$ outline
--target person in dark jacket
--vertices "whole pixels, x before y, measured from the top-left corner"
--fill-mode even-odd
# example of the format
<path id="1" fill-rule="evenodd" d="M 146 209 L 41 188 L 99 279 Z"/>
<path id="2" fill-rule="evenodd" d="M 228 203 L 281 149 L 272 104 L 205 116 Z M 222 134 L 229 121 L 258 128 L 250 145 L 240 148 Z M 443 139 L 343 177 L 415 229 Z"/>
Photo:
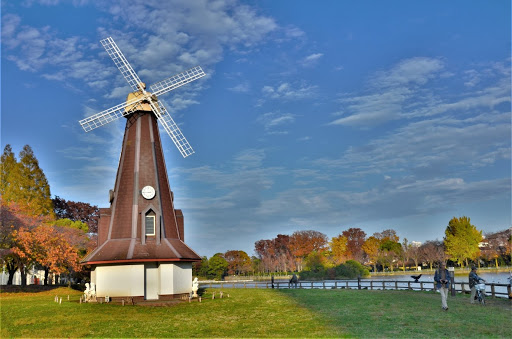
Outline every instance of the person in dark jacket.
<path id="1" fill-rule="evenodd" d="M 445 262 L 441 262 L 439 267 L 436 271 L 434 276 L 434 280 L 437 284 L 436 283 L 436 287 L 440 292 L 442 300 L 442 309 L 446 311 L 448 310 L 447 299 L 449 285 L 450 287 L 451 280 L 449 272 L 446 268 Z"/>
<path id="2" fill-rule="evenodd" d="M 476 286 L 479 282 L 481 280 L 485 282 L 484 279 L 480 278 L 477 274 L 477 268 L 474 266 L 473 265 L 471 271 L 469 274 L 469 285 L 471 289 L 471 292 L 470 303 L 474 303 L 475 302 L 476 290 Z"/>

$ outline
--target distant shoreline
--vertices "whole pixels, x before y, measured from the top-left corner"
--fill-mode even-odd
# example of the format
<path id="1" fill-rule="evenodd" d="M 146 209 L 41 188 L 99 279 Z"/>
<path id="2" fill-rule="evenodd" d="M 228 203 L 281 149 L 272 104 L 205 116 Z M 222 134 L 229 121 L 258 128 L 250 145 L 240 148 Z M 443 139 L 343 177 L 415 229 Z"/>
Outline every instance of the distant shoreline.
<path id="1" fill-rule="evenodd" d="M 413 270 L 409 270 L 403 271 L 402 269 L 398 269 L 392 272 L 388 271 L 384 272 L 370 272 L 370 276 L 384 276 L 401 275 L 413 273 L 418 273 L 420 272 L 424 274 L 434 274 L 435 269 L 429 270 L 431 269 L 423 269 L 420 271 Z M 478 269 L 478 272 L 484 272 L 489 273 L 487 272 L 495 273 L 512 272 L 512 267 L 506 266 L 496 268 L 494 267 L 482 267 Z M 469 274 L 471 268 L 455 268 L 455 275 Z"/>

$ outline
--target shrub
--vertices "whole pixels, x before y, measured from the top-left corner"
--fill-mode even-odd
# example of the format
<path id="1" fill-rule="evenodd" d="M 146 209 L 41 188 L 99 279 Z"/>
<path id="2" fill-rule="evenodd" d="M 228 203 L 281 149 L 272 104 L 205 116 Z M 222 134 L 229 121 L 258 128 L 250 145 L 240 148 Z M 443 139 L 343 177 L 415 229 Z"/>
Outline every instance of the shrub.
<path id="1" fill-rule="evenodd" d="M 336 274 L 335 274 L 337 278 L 348 278 L 352 279 L 360 276 L 362 277 L 370 275 L 368 269 L 358 262 L 353 260 L 349 260 L 346 262 L 336 267 L 335 268 Z"/>

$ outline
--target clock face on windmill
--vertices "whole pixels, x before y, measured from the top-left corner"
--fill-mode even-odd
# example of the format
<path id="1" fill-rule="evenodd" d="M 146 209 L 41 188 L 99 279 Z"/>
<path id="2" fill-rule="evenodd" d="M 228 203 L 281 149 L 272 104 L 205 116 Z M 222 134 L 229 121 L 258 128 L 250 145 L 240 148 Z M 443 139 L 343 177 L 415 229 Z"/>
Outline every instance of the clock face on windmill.
<path id="1" fill-rule="evenodd" d="M 146 186 L 142 188 L 141 193 L 144 198 L 148 200 L 153 199 L 156 193 L 154 188 L 151 186 Z"/>

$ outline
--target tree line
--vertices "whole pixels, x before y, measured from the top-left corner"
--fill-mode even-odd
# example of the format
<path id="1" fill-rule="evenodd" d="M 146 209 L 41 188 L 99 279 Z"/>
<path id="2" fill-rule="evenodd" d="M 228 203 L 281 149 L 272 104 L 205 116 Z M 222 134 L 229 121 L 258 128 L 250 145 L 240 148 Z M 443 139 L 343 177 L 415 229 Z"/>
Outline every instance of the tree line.
<path id="1" fill-rule="evenodd" d="M 405 238 L 401 240 L 394 229 L 387 229 L 368 236 L 361 228 L 348 228 L 330 239 L 323 233 L 313 230 L 297 231 L 290 235 L 279 234 L 273 239 L 259 240 L 255 242 L 255 256 L 250 257 L 245 251 L 234 250 L 216 254 L 210 258 L 203 257 L 201 262 L 194 265 L 194 274 L 208 279 L 219 279 L 227 275 L 241 275 L 284 274 L 290 272 L 301 272 L 301 278 L 333 278 L 360 276 L 365 275 L 365 270 L 380 271 L 408 270 L 423 266 L 432 269 L 437 263 L 449 261 L 452 265 L 463 267 L 471 265 L 488 266 L 511 265 L 512 245 L 511 229 L 483 235 L 482 231 L 477 229 L 466 216 L 454 217 L 448 222 L 443 240 L 430 240 L 423 243 L 410 242 Z"/>
<path id="2" fill-rule="evenodd" d="M 301 277 L 336 277 L 368 274 L 367 270 L 380 271 L 385 270 L 410 269 L 425 265 L 431 268 L 438 262 L 447 260 L 462 267 L 472 264 L 490 266 L 511 265 L 512 241 L 511 229 L 483 235 L 466 216 L 452 218 L 448 223 L 443 240 L 430 240 L 420 244 L 399 238 L 395 230 L 387 229 L 369 236 L 360 228 L 348 228 L 330 239 L 323 233 L 313 230 L 297 231 L 290 235 L 279 234 L 273 239 L 255 241 L 254 256 L 250 257 L 246 252 L 239 250 L 230 250 L 224 253 L 218 253 L 210 258 L 205 257 L 193 266 L 193 275 L 214 279 L 220 279 L 227 275 L 284 274 L 291 272 L 301 272 Z M 30 146 L 26 145 L 19 154 L 19 161 L 14 154 L 10 145 L 6 145 L 0 160 L 0 260 L 2 267 L 9 275 L 8 284 L 12 284 L 15 271 L 20 270 L 22 277 L 22 284 L 26 284 L 26 271 L 34 266 L 45 270 L 45 285 L 50 274 L 74 275 L 77 279 L 84 278 L 88 272 L 88 267 L 79 265 L 79 260 L 95 247 L 99 213 L 98 207 L 82 202 L 69 201 L 57 196 L 52 199 L 48 182 Z"/>
<path id="3" fill-rule="evenodd" d="M 1 175 L 0 184 L 0 202 L 1 206 L 0 223 L 0 258 L 2 267 L 9 275 L 7 284 L 12 284 L 15 272 L 19 270 L 21 274 L 21 282 L 24 286 L 27 281 L 27 271 L 34 267 L 45 270 L 44 285 L 49 284 L 50 275 L 73 275 L 78 279 L 83 278 L 87 268 L 79 265 L 80 259 L 84 257 L 87 252 L 95 247 L 99 211 L 98 207 L 86 203 L 69 201 L 58 197 L 51 198 L 50 189 L 47 179 L 40 167 L 38 161 L 29 145 L 25 145 L 19 154 L 19 161 L 14 154 L 10 145 L 6 145 L 0 160 Z"/>

